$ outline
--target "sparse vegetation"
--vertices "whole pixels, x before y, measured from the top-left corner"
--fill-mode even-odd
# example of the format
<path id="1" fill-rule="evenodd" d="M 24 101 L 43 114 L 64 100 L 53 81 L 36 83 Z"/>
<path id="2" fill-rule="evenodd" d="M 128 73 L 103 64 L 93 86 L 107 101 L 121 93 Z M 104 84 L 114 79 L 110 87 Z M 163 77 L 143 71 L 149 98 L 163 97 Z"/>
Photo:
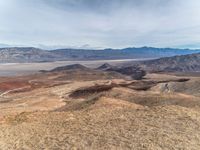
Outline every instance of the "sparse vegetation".
<path id="1" fill-rule="evenodd" d="M 158 149 L 162 148 L 177 149 L 191 149 L 199 149 L 200 136 L 200 121 L 199 81 L 199 77 L 185 77 L 162 74 L 149 74 L 140 80 L 132 80 L 121 74 L 112 71 L 87 69 L 80 67 L 78 69 L 74 68 L 63 69 L 51 72 L 40 72 L 39 74 L 10 78 L 3 78 L 0 87 L 4 85 L 7 89 L 2 89 L 0 100 L 0 149 L 42 149 L 46 148 L 53 149 L 118 149 Z M 28 85 L 28 90 L 22 90 L 22 89 Z"/>

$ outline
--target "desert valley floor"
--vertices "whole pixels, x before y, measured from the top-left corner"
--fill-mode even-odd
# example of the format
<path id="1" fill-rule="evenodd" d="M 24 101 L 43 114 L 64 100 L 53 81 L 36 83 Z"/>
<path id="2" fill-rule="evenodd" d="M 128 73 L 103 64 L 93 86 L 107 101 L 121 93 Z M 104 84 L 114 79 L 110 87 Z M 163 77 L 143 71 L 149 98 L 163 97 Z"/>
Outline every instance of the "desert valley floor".
<path id="1" fill-rule="evenodd" d="M 73 67 L 67 71 L 55 72 L 43 72 L 25 76 L 7 77 L 0 77 L 0 149 L 4 150 L 29 149 L 153 149 L 200 149 L 200 77 L 189 75 L 181 75 L 150 73 L 146 75 L 144 79 L 140 80 L 133 80 L 118 73 L 86 70 Z"/>

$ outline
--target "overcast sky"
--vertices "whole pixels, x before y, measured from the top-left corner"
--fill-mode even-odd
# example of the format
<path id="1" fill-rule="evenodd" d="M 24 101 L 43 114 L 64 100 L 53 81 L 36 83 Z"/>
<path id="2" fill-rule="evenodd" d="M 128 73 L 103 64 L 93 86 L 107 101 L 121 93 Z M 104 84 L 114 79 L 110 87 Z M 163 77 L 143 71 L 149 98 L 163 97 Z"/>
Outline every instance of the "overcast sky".
<path id="1" fill-rule="evenodd" d="M 0 0 L 0 43 L 4 44 L 13 45 L 38 46 L 42 47 L 47 46 L 70 47 L 88 47 L 101 48 L 110 47 L 114 48 L 147 46 L 162 47 L 195 48 L 200 48 L 200 0 Z"/>

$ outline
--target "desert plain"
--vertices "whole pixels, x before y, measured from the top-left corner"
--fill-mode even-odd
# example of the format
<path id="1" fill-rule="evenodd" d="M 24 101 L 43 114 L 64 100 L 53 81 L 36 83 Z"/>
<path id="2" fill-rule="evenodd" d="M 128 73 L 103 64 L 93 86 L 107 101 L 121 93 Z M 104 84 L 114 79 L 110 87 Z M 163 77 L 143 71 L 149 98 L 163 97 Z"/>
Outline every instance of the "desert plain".
<path id="1" fill-rule="evenodd" d="M 100 70 L 79 65 L 71 65 L 66 68 L 56 69 L 52 71 L 43 71 L 26 75 L 10 76 L 0 76 L 0 149 L 4 150 L 39 149 L 139 149 L 200 149 L 200 77 L 196 75 L 157 73 L 148 73 L 140 80 L 136 80 L 132 79 L 128 76 L 120 74 L 116 72 Z"/>

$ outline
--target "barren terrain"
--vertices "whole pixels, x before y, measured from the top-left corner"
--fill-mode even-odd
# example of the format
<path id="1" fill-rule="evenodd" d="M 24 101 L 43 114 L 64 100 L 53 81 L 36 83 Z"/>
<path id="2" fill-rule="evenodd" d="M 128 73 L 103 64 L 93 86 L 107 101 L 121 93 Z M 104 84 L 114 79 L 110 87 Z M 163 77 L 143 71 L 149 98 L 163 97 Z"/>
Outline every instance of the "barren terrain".
<path id="1" fill-rule="evenodd" d="M 79 67 L 63 71 L 45 72 L 25 76 L 11 77 L 0 77 L 0 149 L 6 150 L 27 149 L 153 149 L 200 149 L 200 77 L 196 76 L 178 76 L 166 74 L 155 74 L 149 73 L 141 80 L 133 80 L 126 76 L 115 72 L 105 72 L 97 70 L 92 70 Z"/>

